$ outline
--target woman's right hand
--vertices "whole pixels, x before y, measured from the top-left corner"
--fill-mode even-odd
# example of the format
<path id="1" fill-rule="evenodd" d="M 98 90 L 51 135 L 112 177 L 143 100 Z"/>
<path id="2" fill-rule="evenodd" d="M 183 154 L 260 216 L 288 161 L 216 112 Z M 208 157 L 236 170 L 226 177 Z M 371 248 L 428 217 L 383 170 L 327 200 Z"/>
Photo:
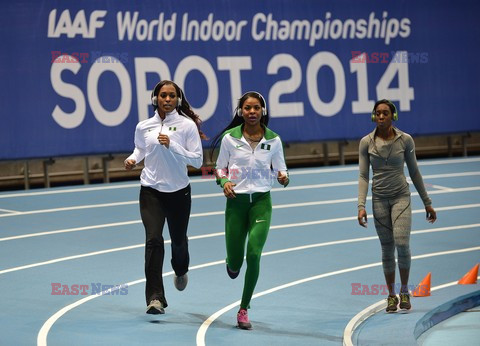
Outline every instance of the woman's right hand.
<path id="1" fill-rule="evenodd" d="M 136 165 L 136 161 L 132 159 L 128 159 L 124 161 L 124 165 L 126 170 L 130 170 L 134 168 Z"/>
<path id="2" fill-rule="evenodd" d="M 363 227 L 367 227 L 367 214 L 365 209 L 363 209 L 358 211 L 358 219 L 359 225 Z"/>
<path id="3" fill-rule="evenodd" d="M 235 184 L 229 181 L 225 183 L 223 187 L 223 190 L 225 197 L 230 198 L 235 198 L 236 196 L 235 192 L 233 189 L 233 188 L 235 185 Z"/>
<path id="4" fill-rule="evenodd" d="M 425 207 L 426 213 L 426 218 L 429 223 L 433 223 L 435 222 L 437 218 L 436 213 L 433 207 L 431 206 L 427 206 L 429 207 Z"/>

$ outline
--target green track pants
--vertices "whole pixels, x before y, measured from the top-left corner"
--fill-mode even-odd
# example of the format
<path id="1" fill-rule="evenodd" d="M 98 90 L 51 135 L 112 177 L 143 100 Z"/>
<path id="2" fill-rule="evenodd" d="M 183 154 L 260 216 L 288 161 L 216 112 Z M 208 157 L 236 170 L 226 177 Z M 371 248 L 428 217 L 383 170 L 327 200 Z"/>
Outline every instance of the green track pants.
<path id="1" fill-rule="evenodd" d="M 254 290 L 259 276 L 260 262 L 262 250 L 266 241 L 270 226 L 272 211 L 272 205 L 270 192 L 263 193 L 243 194 L 237 194 L 236 198 L 227 200 L 225 215 L 225 233 L 227 257 L 226 261 L 229 268 L 233 271 L 238 271 L 242 267 L 245 250 L 245 244 L 248 235 L 248 240 L 246 248 L 246 259 L 247 267 L 242 298 L 240 306 L 243 308 L 248 308 Z"/>

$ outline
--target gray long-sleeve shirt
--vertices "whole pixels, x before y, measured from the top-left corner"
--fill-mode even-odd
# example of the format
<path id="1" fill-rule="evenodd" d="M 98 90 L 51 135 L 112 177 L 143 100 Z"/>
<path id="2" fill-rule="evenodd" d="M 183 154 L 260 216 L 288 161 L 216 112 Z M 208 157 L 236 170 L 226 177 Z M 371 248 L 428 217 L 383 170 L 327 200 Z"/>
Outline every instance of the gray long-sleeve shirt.
<path id="1" fill-rule="evenodd" d="M 358 210 L 365 209 L 366 198 L 368 190 L 370 164 L 373 171 L 372 184 L 372 197 L 375 199 L 387 199 L 411 194 L 409 188 L 404 172 L 404 165 L 406 162 L 410 177 L 425 206 L 430 206 L 432 203 L 426 191 L 421 174 L 418 168 L 415 152 L 415 145 L 412 137 L 396 128 L 394 128 L 395 138 L 389 141 L 384 141 L 375 135 L 376 129 L 361 139 L 359 146 L 359 170 L 358 203 Z"/>

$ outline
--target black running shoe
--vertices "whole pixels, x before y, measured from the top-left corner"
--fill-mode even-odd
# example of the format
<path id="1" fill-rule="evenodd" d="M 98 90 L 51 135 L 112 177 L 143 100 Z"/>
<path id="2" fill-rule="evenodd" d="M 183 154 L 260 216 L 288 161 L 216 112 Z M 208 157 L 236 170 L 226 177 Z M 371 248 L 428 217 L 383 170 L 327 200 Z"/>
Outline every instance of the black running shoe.
<path id="1" fill-rule="evenodd" d="M 151 301 L 147 308 L 146 313 L 149 314 L 164 314 L 165 312 L 163 305 L 159 300 L 155 299 Z"/>
<path id="2" fill-rule="evenodd" d="M 397 310 L 397 306 L 399 302 L 398 298 L 395 294 L 395 296 L 388 296 L 387 301 L 387 306 L 386 311 L 387 313 L 396 312 Z"/>
<path id="3" fill-rule="evenodd" d="M 405 310 L 410 310 L 411 308 L 410 297 L 409 293 L 400 293 L 400 303 L 399 305 L 400 309 Z"/>
<path id="4" fill-rule="evenodd" d="M 226 269 L 228 274 L 231 279 L 234 279 L 238 277 L 240 271 L 236 271 L 236 272 L 229 269 L 228 264 L 226 264 Z"/>
<path id="5" fill-rule="evenodd" d="M 174 275 L 174 286 L 175 286 L 177 290 L 182 291 L 186 288 L 188 281 L 188 276 L 186 272 L 185 274 L 180 276 Z"/>

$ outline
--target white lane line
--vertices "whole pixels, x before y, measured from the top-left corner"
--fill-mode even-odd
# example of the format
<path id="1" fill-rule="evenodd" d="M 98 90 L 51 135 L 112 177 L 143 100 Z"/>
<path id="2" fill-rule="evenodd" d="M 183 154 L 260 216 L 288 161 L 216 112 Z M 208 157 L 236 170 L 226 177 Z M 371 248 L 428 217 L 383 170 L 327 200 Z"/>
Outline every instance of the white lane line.
<path id="1" fill-rule="evenodd" d="M 108 227 L 128 225 L 129 224 L 140 223 L 140 220 L 133 220 L 122 222 L 105 224 L 101 225 L 86 226 L 62 230 L 48 231 L 34 233 L 0 238 L 0 241 L 5 241 L 40 236 L 86 230 Z M 328 200 L 308 202 L 274 205 L 272 209 L 279 209 L 301 207 L 330 204 L 356 202 L 358 198 L 345 198 L 347 199 Z M 437 194 L 472 191 L 480 190 L 480 187 L 473 187 L 469 188 L 450 189 L 446 190 L 434 191 L 428 192 L 432 195 Z M 225 211 L 217 211 L 201 213 L 195 213 L 191 214 L 191 217 L 199 217 L 219 215 L 223 215 Z M 413 192 L 412 196 L 418 195 L 418 192 Z M 350 217 L 344 220 L 356 219 L 354 217 Z M 371 195 L 366 199 L 371 201 Z"/>
<path id="2" fill-rule="evenodd" d="M 0 271 L 0 275 L 8 273 L 32 268 L 56 263 L 88 257 L 100 255 L 122 251 L 125 251 L 139 248 L 143 248 L 146 244 L 142 243 L 129 246 L 115 248 L 87 253 L 48 260 L 49 261 L 39 262 L 27 265 L 11 268 Z M 189 237 L 189 240 L 201 239 L 214 237 L 223 235 L 223 232 L 219 232 L 217 233 L 212 233 L 204 235 Z M 165 240 L 165 244 L 171 243 L 171 240 Z"/>
<path id="3" fill-rule="evenodd" d="M 437 185 L 430 185 L 431 187 L 436 189 L 448 191 L 452 191 L 453 189 L 453 188 Z"/>
<path id="4" fill-rule="evenodd" d="M 42 326 L 37 336 L 37 346 L 47 346 L 47 336 L 51 328 L 56 321 L 66 313 L 71 310 L 89 301 L 102 296 L 111 291 L 111 288 L 103 291 L 97 295 L 92 295 L 81 299 L 71 304 L 66 306 L 58 311 L 47 320 Z M 189 269 L 190 271 L 217 265 L 224 264 L 225 260 L 224 259 L 218 261 L 210 262 L 190 267 Z M 123 284 L 129 287 L 147 281 L 144 279 L 140 279 Z M 162 277 L 166 277 L 175 274 L 171 271 L 163 274 L 162 273 Z"/>
<path id="5" fill-rule="evenodd" d="M 53 324 L 67 312 L 89 301 L 102 296 L 101 294 L 99 295 L 94 295 L 83 298 L 76 302 L 66 306 L 47 319 L 47 320 L 42 326 L 37 337 L 37 346 L 47 346 L 47 336 Z M 332 272 L 319 275 L 312 278 L 308 278 L 296 281 L 292 283 L 286 284 L 255 294 L 251 299 L 289 287 L 302 283 L 330 276 L 346 273 L 351 271 L 363 269 L 381 265 L 381 261 L 376 263 L 370 264 L 342 270 Z M 202 325 L 197 333 L 197 346 L 200 330 L 206 323 L 208 323 L 202 336 L 204 336 L 209 325 L 222 314 L 227 311 L 238 305 L 239 300 L 223 309 L 208 318 Z M 263 253 L 262 256 L 272 255 L 291 251 L 295 251 L 312 248 L 312 244 L 306 246 L 296 247 Z M 224 259 L 220 260 L 190 267 L 189 271 L 208 267 L 216 265 L 220 265 L 225 263 Z M 140 279 L 124 284 L 130 286 L 144 282 L 145 282 L 145 279 Z M 357 238 L 361 241 L 373 239 L 377 237 L 366 237 L 364 238 Z M 463 249 L 458 250 L 450 250 L 453 251 L 465 252 L 474 250 Z M 162 275 L 164 277 L 171 275 L 173 275 L 173 270 Z M 431 256 L 445 254 L 448 252 L 438 252 L 433 254 Z M 319 243 L 318 246 L 324 246 L 325 243 Z M 215 319 L 211 318 L 216 315 Z M 480 249 L 480 247 L 478 247 L 474 249 Z M 105 294 L 108 290 L 104 290 Z"/>
<path id="6" fill-rule="evenodd" d="M 355 330 L 366 320 L 375 314 L 385 309 L 387 305 L 385 299 L 380 301 L 369 306 L 363 310 L 353 317 L 346 326 L 344 330 L 343 339 L 343 346 L 353 346 L 353 342 L 352 338 Z M 436 286 L 431 288 L 431 291 L 435 291 L 441 289 L 456 285 L 458 284 L 458 280 Z M 480 279 L 480 276 L 476 277 Z"/>
<path id="7" fill-rule="evenodd" d="M 426 179 L 430 179 L 447 178 L 456 177 L 475 176 L 480 175 L 480 172 L 476 171 L 470 171 L 472 172 L 468 172 L 448 173 L 437 174 L 425 175 L 424 178 Z"/>
<path id="8" fill-rule="evenodd" d="M 119 226 L 136 223 L 140 223 L 139 219 L 130 221 L 116 223 L 100 225 L 88 226 L 69 229 L 64 230 L 48 231 L 29 234 L 0 238 L 0 241 L 4 241 L 39 236 L 54 234 L 63 233 L 93 229 L 106 227 Z M 345 198 L 347 199 L 328 200 L 311 202 L 295 203 L 275 205 L 274 204 L 273 209 L 278 209 L 300 207 L 330 204 L 353 202 L 357 201 L 357 198 Z M 467 188 L 461 188 L 435 191 L 431 191 L 428 193 L 432 195 L 437 194 L 473 191 L 480 190 L 480 187 L 471 187 Z M 212 211 L 214 212 L 196 213 L 192 214 L 191 217 L 198 217 L 219 215 L 223 215 L 225 211 Z M 355 219 L 355 217 L 346 218 L 341 218 L 346 220 Z M 418 195 L 418 192 L 413 192 L 412 196 Z M 371 201 L 371 195 L 366 199 Z M 442 210 L 448 210 L 447 208 Z M 56 210 L 52 210 L 53 213 Z"/>
<path id="9" fill-rule="evenodd" d="M 9 214 L 0 215 L 0 217 L 5 217 L 34 214 L 43 213 L 67 211 L 96 208 L 105 207 L 112 207 L 136 204 L 138 204 L 137 200 L 130 201 L 89 205 L 74 206 L 68 207 L 37 210 L 21 212 L 16 212 Z M 300 190 L 324 188 L 343 186 L 350 186 L 357 185 L 359 181 L 350 181 L 346 182 L 329 183 L 319 184 L 315 184 L 299 186 L 291 186 L 287 189 L 281 188 L 273 188 L 271 192 L 287 192 L 296 190 Z M 464 173 L 443 174 L 429 175 L 423 177 L 424 179 L 434 179 L 450 177 L 480 175 L 480 172 L 462 172 Z M 208 194 L 203 194 L 193 195 L 191 199 L 223 197 L 224 193 L 210 193 Z M 444 189 L 445 191 L 450 192 L 472 191 L 480 189 L 480 187 L 472 187 L 468 188 L 458 188 Z M 411 195 L 418 194 L 418 193 L 415 192 Z M 433 193 L 439 191 L 430 191 Z"/>
<path id="10" fill-rule="evenodd" d="M 3 241 L 7 241 L 20 239 L 34 237 L 66 233 L 81 231 L 89 230 L 106 228 L 111 227 L 119 227 L 129 225 L 142 223 L 140 220 L 132 220 L 134 221 L 117 222 L 115 223 L 101 224 L 89 226 L 79 227 L 64 229 L 49 231 L 39 232 L 8 237 L 0 238 L 0 242 Z"/>
<path id="11" fill-rule="evenodd" d="M 3 209 L 0 208 L 0 212 L 5 212 L 14 213 L 19 212 L 15 210 Z"/>
<path id="12" fill-rule="evenodd" d="M 101 204 L 89 205 L 85 205 L 66 207 L 49 209 L 33 210 L 31 211 L 17 212 L 13 214 L 6 214 L 0 215 L 0 219 L 2 217 L 19 216 L 36 214 L 45 213 L 57 212 L 77 210 L 88 209 L 107 207 L 111 207 L 122 206 L 127 205 L 138 204 L 138 201 L 127 201 L 125 202 L 105 203 Z"/>
<path id="13" fill-rule="evenodd" d="M 477 224 L 469 224 L 452 226 L 435 228 L 436 229 L 426 229 L 422 230 L 412 231 L 411 234 L 421 234 L 437 232 L 441 232 L 445 231 L 456 230 L 480 227 L 480 223 L 475 223 Z"/>
<path id="14" fill-rule="evenodd" d="M 129 188 L 140 188 L 140 182 L 134 182 L 136 183 L 122 184 L 106 184 L 94 186 L 73 188 L 70 188 L 58 190 L 54 188 L 44 191 L 20 192 L 0 195 L 0 199 L 5 198 L 10 198 L 27 197 L 49 195 L 61 194 L 83 192 L 87 192 L 107 190 L 115 190 Z M 191 179 L 190 182 L 193 183 L 198 183 L 211 182 L 212 179 L 206 179 Z"/>
<path id="15" fill-rule="evenodd" d="M 478 158 L 472 157 L 474 158 L 462 158 L 450 160 L 448 159 L 437 160 L 427 161 L 419 161 L 417 165 L 424 166 L 438 165 L 453 164 L 462 163 L 479 162 L 480 158 L 476 157 Z"/>
<path id="16" fill-rule="evenodd" d="M 73 193 L 94 191 L 118 189 L 131 188 L 140 186 L 139 182 L 128 184 L 120 184 L 116 186 L 94 186 L 57 190 L 53 190 L 33 192 L 23 192 L 0 195 L 0 199 L 3 198 L 35 196 L 55 194 Z M 334 168 L 323 168 L 307 170 L 292 170 L 289 174 L 294 175 L 316 174 L 337 172 L 350 171 L 358 171 L 358 165 L 353 165 L 345 167 L 345 166 Z M 460 158 L 458 159 L 424 161 L 418 161 L 419 166 L 443 165 L 456 164 L 461 163 L 480 162 L 480 158 Z M 191 183 L 200 183 L 212 181 L 213 179 L 198 178 L 192 177 L 190 180 Z"/>
<path id="17" fill-rule="evenodd" d="M 349 171 L 358 171 L 358 165 L 352 163 L 350 166 L 337 168 L 329 168 L 307 169 L 302 170 L 298 169 L 291 172 L 290 175 L 318 174 L 321 173 L 329 173 Z M 453 159 L 452 161 L 448 160 L 422 161 L 417 162 L 419 166 L 443 165 L 450 164 L 467 163 L 474 162 L 479 162 L 480 158 L 469 158 L 465 159 Z"/>
<path id="18" fill-rule="evenodd" d="M 28 211 L 22 212 L 18 212 L 14 215 L 24 215 L 44 213 L 62 211 L 68 211 L 80 209 L 86 209 L 104 207 L 111 207 L 127 205 L 138 204 L 138 200 L 134 200 L 132 201 L 118 202 L 97 204 L 93 205 L 92 204 L 86 205 L 57 208 L 38 210 Z M 296 190 L 312 189 L 317 188 L 324 188 L 342 186 L 346 186 L 358 184 L 358 181 L 352 181 L 348 182 L 329 183 L 323 184 L 317 184 L 301 186 L 292 186 L 288 188 L 288 191 Z M 224 197 L 223 191 L 218 193 L 199 194 L 192 195 L 192 199 L 207 198 L 220 197 Z M 284 187 L 280 188 L 274 188 L 270 190 L 273 192 L 280 192 L 287 191 Z M 13 216 L 13 215 L 0 215 L 0 217 L 4 217 Z"/>
<path id="19" fill-rule="evenodd" d="M 363 310 L 352 318 L 349 322 L 344 330 L 343 337 L 343 346 L 353 346 L 352 336 L 354 331 L 360 324 L 371 316 L 380 311 L 384 310 L 386 307 L 386 302 L 384 298 L 383 300 L 371 305 Z"/>
<path id="20" fill-rule="evenodd" d="M 301 250 L 312 248 L 328 246 L 335 245 L 351 243 L 360 242 L 364 241 L 377 240 L 378 236 L 374 235 L 376 236 L 372 236 L 357 238 L 346 239 L 314 244 L 306 245 L 295 247 L 285 250 L 275 250 L 268 252 L 262 253 L 262 256 L 281 253 L 296 250 L 294 249 Z M 463 225 L 456 226 L 444 227 L 433 229 L 419 230 L 411 232 L 411 235 L 430 233 L 442 232 L 449 231 L 457 231 L 461 229 L 465 229 L 476 228 L 480 227 L 480 222 L 475 224 Z M 297 225 L 290 227 L 299 227 Z"/>
<path id="21" fill-rule="evenodd" d="M 66 313 L 74 308 L 83 304 L 93 299 L 100 297 L 102 295 L 91 295 L 86 297 L 79 300 L 74 303 L 67 306 L 58 311 L 47 320 L 42 326 L 37 336 L 37 345 L 47 346 L 47 336 L 49 331 L 54 323 L 61 317 Z M 128 283 L 125 285 L 132 286 L 146 281 L 145 279 L 136 280 Z M 105 290 L 101 294 L 105 293 L 109 290 Z"/>
<path id="22" fill-rule="evenodd" d="M 287 288 L 315 280 L 327 277 L 346 273 L 360 270 L 382 265 L 381 261 L 374 263 L 339 270 L 314 276 L 295 281 L 266 290 L 253 295 L 252 299 L 278 291 Z M 239 302 L 235 302 L 214 313 L 204 321 L 198 330 L 196 338 L 196 342 L 197 346 L 205 346 L 205 336 L 209 327 L 218 317 L 237 306 Z M 480 246 L 474 247 L 461 249 L 438 252 L 420 255 L 418 256 L 412 256 L 412 260 L 431 257 L 476 251 L 480 251 Z"/>
<path id="23" fill-rule="evenodd" d="M 79 227 L 67 229 L 40 232 L 15 236 L 0 238 L 0 242 L 26 238 L 64 233 L 111 227 L 116 227 L 133 224 L 141 223 L 141 220 L 133 220 L 129 221 L 89 226 Z M 346 198 L 348 199 L 328 200 L 311 202 L 295 203 L 277 205 L 273 205 L 273 209 L 279 209 L 301 207 L 310 206 L 351 202 L 355 202 L 357 198 Z M 480 186 L 476 188 L 465 188 L 453 190 L 432 191 L 430 194 L 436 194 L 458 192 L 464 192 L 468 189 L 468 191 L 476 190 L 480 190 Z M 194 213 L 189 217 L 199 217 L 219 215 L 223 215 L 225 211 L 212 211 L 214 212 Z M 306 224 L 315 224 L 327 222 L 354 220 L 357 218 L 353 216 L 353 217 L 340 218 L 336 219 L 329 219 L 335 221 L 316 221 L 306 222 Z M 455 209 L 457 206 L 452 207 L 436 208 L 438 211 Z M 478 205 L 474 204 L 472 205 L 464 205 L 468 208 L 475 207 Z M 416 192 L 411 195 L 419 195 Z M 417 213 L 421 211 L 413 211 L 413 213 Z M 371 196 L 366 199 L 371 200 Z M 275 226 L 270 227 L 275 229 Z"/>
<path id="24" fill-rule="evenodd" d="M 326 188 L 342 186 L 346 186 L 357 185 L 359 181 L 349 181 L 345 182 L 327 183 L 320 184 L 316 184 L 297 186 L 293 186 L 291 185 L 286 189 L 282 187 L 274 188 L 271 189 L 271 192 L 286 192 L 300 190 L 313 189 Z M 223 191 L 219 193 L 215 193 L 203 194 L 193 195 L 191 199 L 198 198 L 222 197 L 224 197 Z"/>
<path id="25" fill-rule="evenodd" d="M 20 213 L 19 211 L 6 209 L 0 209 L 0 212 L 13 213 Z"/>
<path id="26" fill-rule="evenodd" d="M 0 271 L 0 275 L 8 273 L 27 269 L 56 263 L 71 260 L 87 257 L 110 253 L 114 252 L 121 251 L 129 250 L 139 248 L 144 246 L 144 243 L 135 245 L 111 249 L 98 251 L 82 254 L 65 257 L 50 260 L 42 262 L 39 262 L 27 265 L 6 269 Z"/>
<path id="27" fill-rule="evenodd" d="M 475 187 L 456 188 L 448 188 L 448 190 L 438 190 L 428 191 L 428 194 L 431 195 L 448 193 L 455 192 L 467 192 L 476 191 L 480 190 L 480 186 L 473 186 Z M 414 196 L 418 196 L 418 192 L 412 192 L 411 195 Z"/>
<path id="28" fill-rule="evenodd" d="M 109 249 L 76 255 L 53 259 L 51 260 L 0 270 L 0 275 L 16 271 L 23 270 L 46 265 L 93 256 L 116 252 L 129 250 L 144 247 L 144 243 L 129 246 Z M 276 225 L 270 227 L 271 230 L 275 229 L 292 228 L 329 223 L 341 222 L 342 221 L 356 220 L 358 217 L 348 217 L 344 218 L 337 218 L 313 221 L 309 222 L 301 222 L 297 223 Z M 213 233 L 189 237 L 189 240 L 201 239 L 220 236 L 224 236 L 224 232 L 216 232 L 218 233 Z M 480 203 L 475 205 L 453 206 L 449 207 L 437 208 L 437 211 L 446 210 L 446 209 L 453 210 L 464 208 L 469 208 L 480 207 Z M 440 228 L 441 231 L 446 230 L 476 227 L 480 224 L 472 224 L 468 225 L 447 227 Z M 316 244 L 312 247 L 325 246 L 320 244 L 325 244 L 329 245 L 340 244 L 351 242 L 350 240 L 341 240 L 330 242 Z M 376 239 L 376 235 L 371 237 L 353 238 L 357 241 L 362 241 Z M 424 209 L 413 210 L 412 213 L 423 213 Z M 434 232 L 436 229 L 431 229 L 422 231 L 420 232 L 425 233 Z M 165 243 L 169 243 L 171 241 L 166 239 Z M 411 233 L 415 234 L 416 230 Z M 367 216 L 371 218 L 374 216 Z"/>
<path id="29" fill-rule="evenodd" d="M 105 207 L 114 207 L 127 205 L 138 204 L 137 200 L 130 201 L 89 205 L 73 206 L 69 207 L 46 209 L 20 212 L 16 212 L 13 214 L 8 214 L 0 215 L 0 218 L 5 217 L 29 215 L 35 214 L 59 212 L 77 210 L 91 209 Z M 292 187 L 287 188 L 289 189 L 279 188 L 275 188 L 270 191 L 274 192 L 284 192 L 288 190 L 300 190 L 320 188 L 347 185 L 355 185 L 359 182 L 347 182 L 343 183 L 319 184 Z M 429 191 L 429 194 L 441 194 L 445 193 L 468 192 L 480 190 L 480 186 L 472 186 L 474 187 L 454 188 L 439 190 Z M 327 203 L 341 203 L 354 201 L 358 200 L 355 198 L 351 198 L 345 199 L 334 200 L 330 202 L 323 201 L 311 202 L 305 202 L 309 205 L 314 205 L 314 203 L 324 204 Z M 195 195 L 191 199 L 214 197 L 224 197 L 223 193 L 216 193 L 212 194 Z M 208 213 L 203 213 L 202 216 L 218 215 L 223 212 L 210 212 Z M 417 191 L 410 194 L 414 196 L 418 195 Z M 274 208 L 280 208 L 277 204 Z M 367 198 L 371 200 L 371 196 Z"/>
<path id="30" fill-rule="evenodd" d="M 43 232 L 0 238 L 0 242 L 5 241 L 41 236 L 73 232 L 104 228 L 113 227 L 118 227 L 128 225 L 141 223 L 141 220 L 134 220 L 123 222 L 113 223 L 81 227 Z M 277 229 L 295 227 L 306 226 L 343 221 L 356 220 L 355 216 L 350 217 L 336 218 L 331 219 L 319 220 L 297 223 L 276 225 L 272 225 L 269 229 Z M 467 208 L 475 208 L 480 206 L 480 204 L 468 204 L 459 206 L 439 207 L 435 209 L 438 211 L 443 211 Z M 196 217 L 205 216 L 205 214 L 212 215 L 219 215 L 223 214 L 223 210 L 218 212 L 193 214 L 190 217 Z M 291 204 L 290 207 L 298 207 L 308 205 L 304 203 L 299 203 L 295 204 Z M 423 209 L 412 210 L 413 214 L 425 212 Z M 280 205 L 279 206 L 275 206 L 272 208 L 287 208 L 287 205 Z M 320 202 L 311 202 L 314 203 L 325 204 L 329 201 L 322 201 Z M 373 218 L 373 215 L 368 215 L 367 218 Z M 333 201 L 329 202 L 333 204 Z"/>
<path id="31" fill-rule="evenodd" d="M 67 189 L 57 190 L 54 188 L 50 189 L 52 190 L 42 191 L 22 192 L 7 194 L 0 195 L 0 198 L 12 198 L 37 196 L 57 194 L 73 193 L 82 192 L 98 191 L 107 190 L 111 190 L 127 188 L 140 187 L 140 182 L 130 184 L 114 185 L 101 186 L 103 185 L 96 186 L 77 188 L 71 188 Z"/>
<path id="32" fill-rule="evenodd" d="M 138 200 L 130 201 L 112 203 L 94 204 L 58 208 L 35 210 L 22 212 L 18 212 L 14 214 L 8 214 L 0 215 L 0 218 L 5 217 L 36 214 L 68 211 L 86 209 L 94 209 L 104 207 L 111 207 L 122 206 L 127 205 L 138 204 Z M 332 184 L 322 184 L 302 186 L 297 187 L 289 188 L 289 190 L 296 190 L 318 188 L 345 185 L 345 183 L 336 183 Z M 209 194 L 193 195 L 191 199 L 203 198 L 218 197 L 222 197 L 225 195 L 222 193 L 213 193 Z M 205 213 L 202 215 L 218 215 L 219 212 L 213 212 L 211 213 Z M 278 191 L 283 191 L 285 188 L 276 188 L 271 191 L 273 192 Z M 352 182 L 347 182 L 348 185 L 352 185 Z"/>

